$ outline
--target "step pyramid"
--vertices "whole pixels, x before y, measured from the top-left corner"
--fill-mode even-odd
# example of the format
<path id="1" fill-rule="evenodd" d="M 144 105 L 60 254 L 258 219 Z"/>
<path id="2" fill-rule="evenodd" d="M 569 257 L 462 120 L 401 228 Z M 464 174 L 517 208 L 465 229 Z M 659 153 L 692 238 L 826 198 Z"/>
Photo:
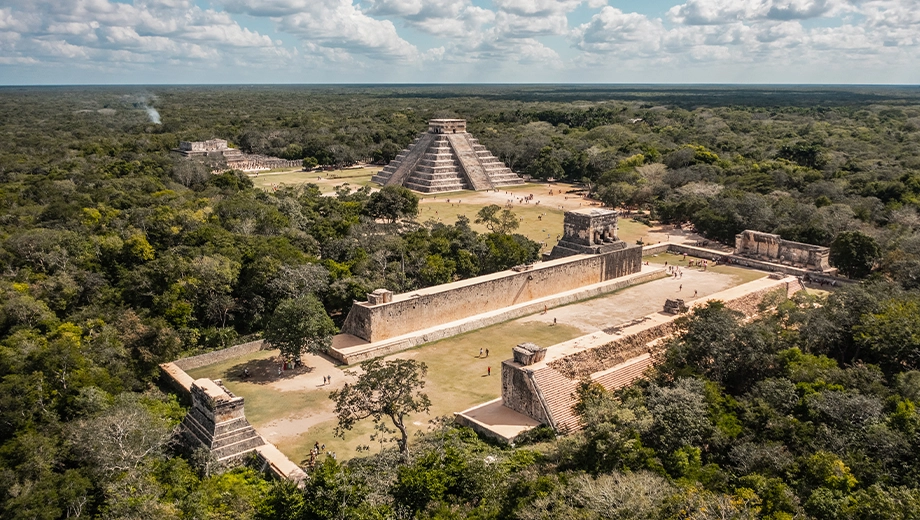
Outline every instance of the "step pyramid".
<path id="1" fill-rule="evenodd" d="M 203 378 L 194 381 L 191 387 L 192 406 L 180 426 L 181 434 L 190 448 L 204 447 L 219 461 L 231 461 L 240 459 L 247 454 L 266 443 L 245 418 L 244 409 L 244 399 L 233 394 L 222 385 L 220 381 Z"/>
<path id="2" fill-rule="evenodd" d="M 418 136 L 412 144 L 371 179 L 382 186 L 401 185 L 418 192 L 433 193 L 467 190 L 487 190 L 506 186 L 523 184 L 523 179 L 514 173 L 466 130 L 466 121 L 459 119 L 434 119 L 429 121 L 429 129 Z"/>

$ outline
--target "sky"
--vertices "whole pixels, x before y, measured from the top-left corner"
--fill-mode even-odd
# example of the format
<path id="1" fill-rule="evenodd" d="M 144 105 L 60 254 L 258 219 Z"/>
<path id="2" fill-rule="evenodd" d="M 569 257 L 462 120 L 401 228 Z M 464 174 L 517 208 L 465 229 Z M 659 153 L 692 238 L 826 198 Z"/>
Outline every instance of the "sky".
<path id="1" fill-rule="evenodd" d="M 466 83 L 537 83 L 920 84 L 920 0 L 0 0 L 0 85 L 89 84 Z"/>

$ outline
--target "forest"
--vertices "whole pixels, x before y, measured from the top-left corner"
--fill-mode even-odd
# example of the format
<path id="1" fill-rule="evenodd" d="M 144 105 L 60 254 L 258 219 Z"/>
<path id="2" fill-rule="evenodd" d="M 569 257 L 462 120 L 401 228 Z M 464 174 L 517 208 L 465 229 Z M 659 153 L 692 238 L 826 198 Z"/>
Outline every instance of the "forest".
<path id="1" fill-rule="evenodd" d="M 920 517 L 920 227 L 920 89 L 913 87 L 404 86 L 197 86 L 0 88 L 0 482 L 0 518 L 443 518 L 725 518 L 908 519 Z M 400 292 L 497 271 L 537 259 L 538 245 L 508 229 L 478 234 L 464 218 L 452 224 L 418 220 L 417 196 L 403 191 L 342 190 L 324 197 L 315 185 L 260 191 L 241 171 L 212 175 L 206 165 L 168 153 L 182 140 L 226 139 L 244 151 L 337 166 L 391 159 L 436 117 L 465 117 L 473 135 L 515 170 L 533 177 L 578 183 L 607 205 L 640 210 L 649 221 L 691 225 L 709 239 L 731 244 L 740 230 L 753 229 L 832 248 L 832 261 L 854 282 L 823 296 L 797 296 L 750 322 L 716 303 L 690 313 L 668 347 L 666 359 L 645 381 L 614 394 L 585 383 L 579 393 L 582 430 L 562 437 L 540 428 L 513 448 L 494 445 L 435 417 L 431 433 L 413 440 L 407 457 L 394 449 L 324 462 L 313 471 L 303 489 L 269 480 L 246 466 L 225 472 L 178 448 L 172 433 L 184 414 L 183 405 L 158 385 L 158 363 L 260 337 L 281 302 L 312 295 L 337 325 L 353 300 L 380 286 Z"/>

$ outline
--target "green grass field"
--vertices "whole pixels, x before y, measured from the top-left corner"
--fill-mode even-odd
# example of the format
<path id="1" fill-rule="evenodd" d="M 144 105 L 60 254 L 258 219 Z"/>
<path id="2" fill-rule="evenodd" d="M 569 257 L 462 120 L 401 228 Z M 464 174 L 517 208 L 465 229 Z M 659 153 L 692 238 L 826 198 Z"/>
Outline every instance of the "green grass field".
<path id="1" fill-rule="evenodd" d="M 273 186 L 291 186 L 309 183 L 316 184 L 324 194 L 334 191 L 335 187 L 346 183 L 358 187 L 368 185 L 377 186 L 371 183 L 371 177 L 382 168 L 375 166 L 361 169 L 353 169 L 317 172 L 306 172 L 299 170 L 289 170 L 285 172 L 277 173 L 268 172 L 250 176 L 254 184 L 258 188 L 270 190 Z"/>
<path id="2" fill-rule="evenodd" d="M 736 283 L 738 285 L 759 279 L 767 276 L 764 272 L 746 268 L 724 265 L 713 266 L 711 261 L 706 271 L 724 274 L 731 275 Z M 670 253 L 661 253 L 654 256 L 645 256 L 642 260 L 647 261 L 651 264 L 659 264 L 663 265 L 667 262 L 668 265 L 677 265 L 686 268 L 688 262 L 683 260 L 683 256 Z M 688 260 L 693 258 L 688 256 Z"/>
<path id="3" fill-rule="evenodd" d="M 517 205 L 510 210 L 521 219 L 520 226 L 515 232 L 523 235 L 537 242 L 546 242 L 547 246 L 544 250 L 548 251 L 556 244 L 558 235 L 562 234 L 563 226 L 563 210 L 547 206 Z M 469 219 L 474 230 L 484 233 L 488 231 L 484 225 L 475 224 L 476 214 L 480 209 L 489 204 L 459 203 L 447 203 L 445 198 L 445 202 L 434 202 L 427 199 L 420 206 L 419 221 L 424 222 L 430 219 L 439 219 L 443 222 L 453 224 L 461 214 Z M 630 244 L 634 244 L 647 233 L 649 228 L 643 224 L 622 218 L 619 222 L 619 238 Z M 462 192 L 458 192 L 457 199 L 451 196 L 452 200 L 463 200 Z"/>
<path id="4" fill-rule="evenodd" d="M 425 363 L 429 370 L 425 390 L 432 402 L 430 414 L 411 417 L 412 432 L 426 430 L 429 420 L 456 412 L 499 397 L 501 392 L 501 361 L 510 357 L 511 348 L 522 342 L 533 342 L 539 345 L 552 345 L 584 334 L 574 327 L 531 322 L 525 323 L 511 321 L 432 343 L 396 354 L 390 357 L 410 358 Z M 308 413 L 331 413 L 333 409 L 328 390 L 279 391 L 270 385 L 241 381 L 236 376 L 247 363 L 258 363 L 277 355 L 276 351 L 262 351 L 228 361 L 187 371 L 194 378 L 206 377 L 222 380 L 230 391 L 246 399 L 246 416 L 257 430 L 278 419 L 302 417 Z M 327 450 L 336 452 L 341 459 L 355 456 L 358 445 L 370 445 L 375 451 L 378 445 L 369 438 L 374 431 L 372 422 L 364 420 L 342 438 L 334 437 L 335 419 L 330 419 L 318 423 L 299 434 L 272 441 L 296 463 L 308 455 L 315 441 L 326 444 Z M 480 348 L 491 350 L 489 357 L 478 358 Z M 333 375 L 339 381 L 346 376 L 340 372 Z M 491 365 L 492 376 L 485 375 Z"/>

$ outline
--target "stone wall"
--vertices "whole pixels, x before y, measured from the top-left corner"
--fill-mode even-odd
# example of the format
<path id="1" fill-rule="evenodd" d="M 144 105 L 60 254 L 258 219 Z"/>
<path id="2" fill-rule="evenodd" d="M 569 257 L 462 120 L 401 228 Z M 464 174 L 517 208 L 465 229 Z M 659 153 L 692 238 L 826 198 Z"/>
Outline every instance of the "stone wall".
<path id="1" fill-rule="evenodd" d="M 194 381 L 191 387 L 191 395 L 192 405 L 182 422 L 180 430 L 183 439 L 188 447 L 193 450 L 199 447 L 203 447 L 209 450 L 218 461 L 235 461 L 265 443 L 245 418 L 243 398 L 234 395 L 217 381 L 204 378 Z"/>
<path id="2" fill-rule="evenodd" d="M 778 235 L 748 230 L 736 235 L 735 255 L 821 272 L 833 271 L 829 264 L 829 248 L 820 246 L 784 240 Z"/>
<path id="3" fill-rule="evenodd" d="M 504 405 L 511 409 L 534 419 L 543 424 L 552 425 L 553 423 L 545 401 L 538 387 L 533 379 L 533 372 L 511 360 L 502 361 L 502 397 Z"/>
<path id="4" fill-rule="evenodd" d="M 371 344 L 362 349 L 346 349 L 342 351 L 333 348 L 328 353 L 331 357 L 344 364 L 348 365 L 402 351 L 416 346 L 450 337 L 525 316 L 540 312 L 546 307 L 557 307 L 611 293 L 625 288 L 668 276 L 664 269 L 659 269 L 621 278 L 615 281 L 589 286 L 508 308 L 479 315 L 434 329 L 403 337 L 399 339 Z"/>
<path id="5" fill-rule="evenodd" d="M 615 340 L 595 348 L 589 349 L 552 361 L 547 365 L 571 379 L 583 379 L 593 374 L 613 367 L 630 359 L 646 353 L 655 354 L 656 350 L 647 346 L 654 341 L 672 335 L 678 331 L 677 316 L 675 319 Z M 785 299 L 801 287 L 798 281 L 779 283 L 775 286 L 765 288 L 725 302 L 726 307 L 740 312 L 746 316 L 753 316 L 760 312 L 759 307 L 767 295 L 779 293 L 779 299 Z"/>
<path id="6" fill-rule="evenodd" d="M 642 248 L 634 246 L 604 254 L 539 264 L 532 269 L 520 272 L 508 271 L 470 279 L 419 292 L 417 296 L 410 294 L 396 295 L 391 303 L 372 305 L 366 302 L 355 302 L 346 319 L 341 331 L 371 342 L 376 342 L 522 303 L 635 273 L 641 270 Z"/>
<path id="7" fill-rule="evenodd" d="M 251 353 L 264 349 L 271 348 L 262 340 L 254 341 L 199 355 L 181 359 L 174 361 L 173 364 L 185 371 L 194 369 L 242 356 Z"/>

